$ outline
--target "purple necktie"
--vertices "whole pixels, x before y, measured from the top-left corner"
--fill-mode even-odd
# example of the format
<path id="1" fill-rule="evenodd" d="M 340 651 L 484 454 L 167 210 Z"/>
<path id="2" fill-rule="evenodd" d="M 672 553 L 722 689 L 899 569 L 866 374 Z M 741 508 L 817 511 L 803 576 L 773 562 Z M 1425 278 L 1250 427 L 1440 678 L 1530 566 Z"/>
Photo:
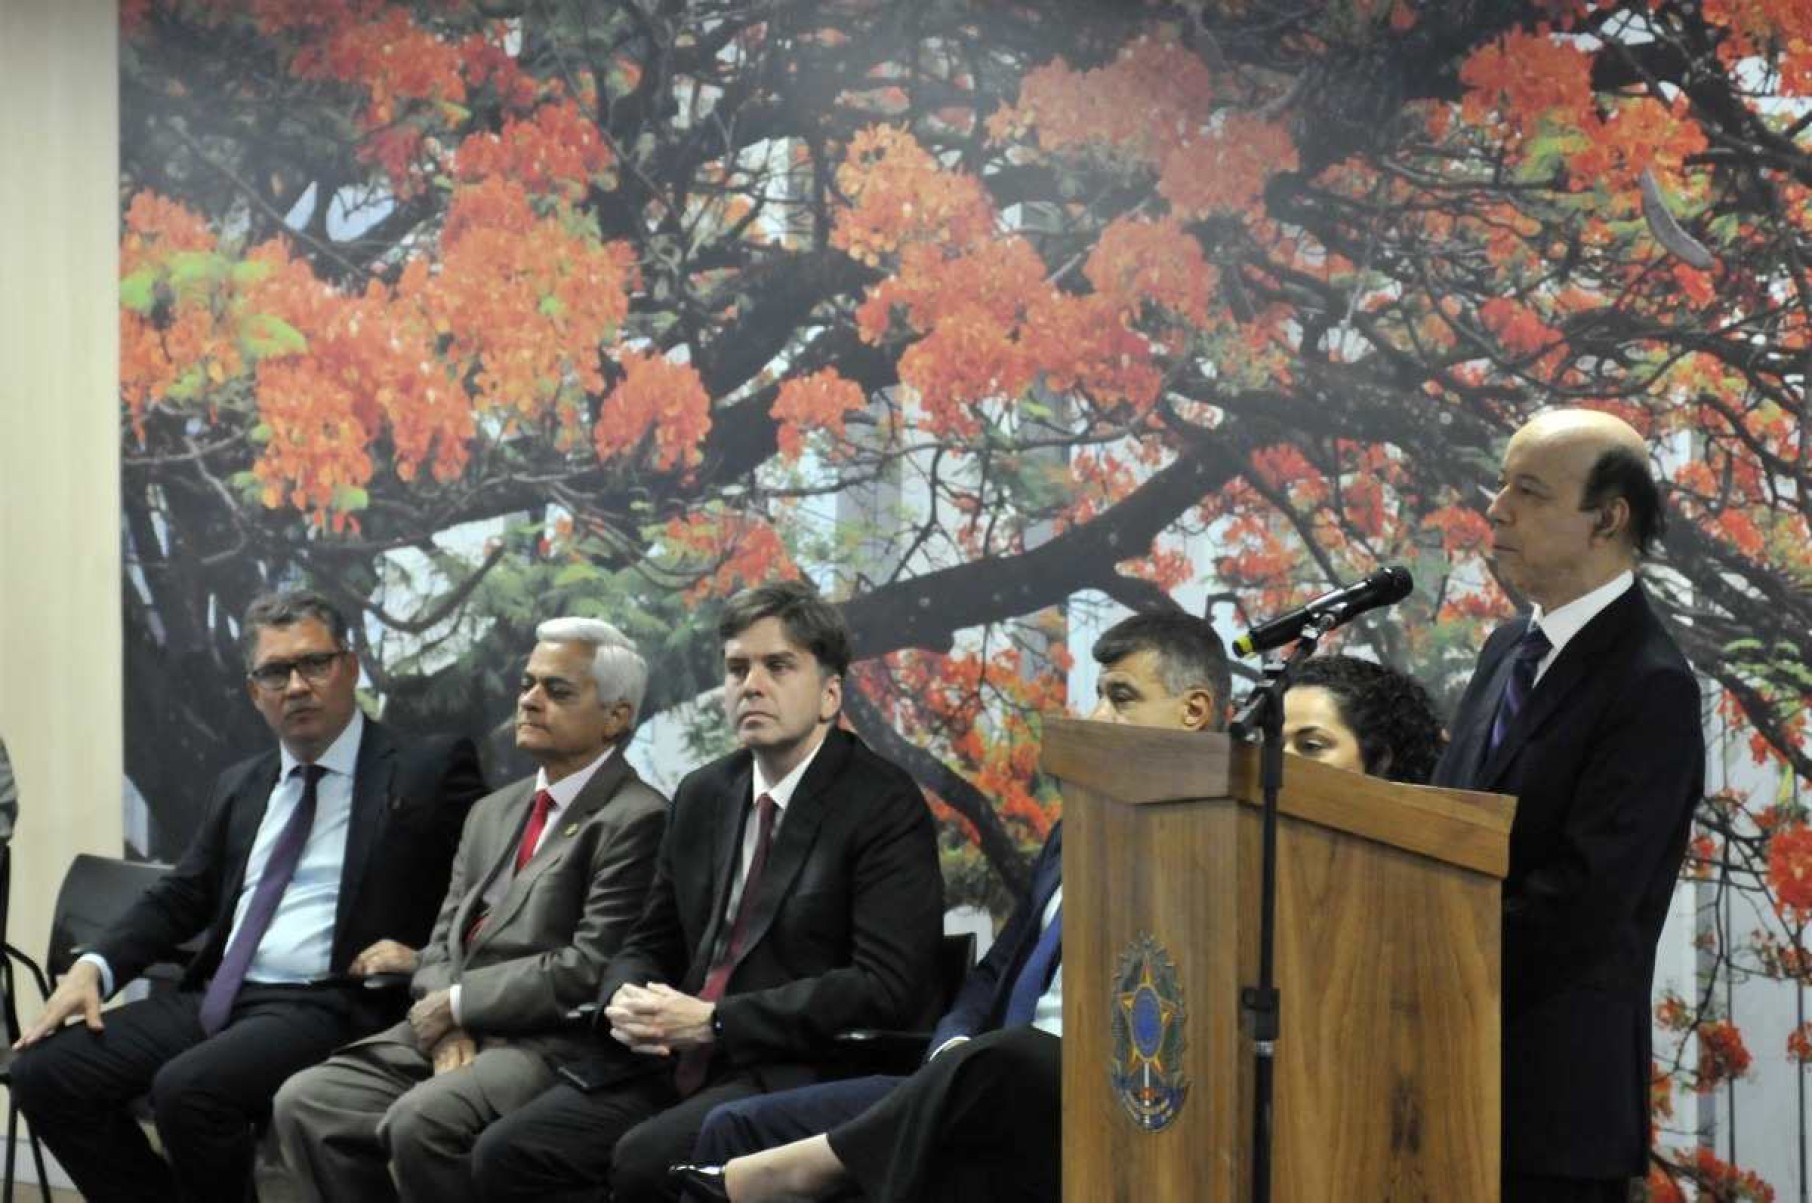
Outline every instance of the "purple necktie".
<path id="1" fill-rule="evenodd" d="M 276 839 L 246 912 L 204 994 L 199 1013 L 200 1025 L 210 1037 L 224 1027 L 254 954 L 294 874 L 314 822 L 317 800 L 317 784 L 326 771 L 320 765 L 298 765 L 293 772 L 303 776 L 304 784 L 301 799 Z"/>
<path id="2" fill-rule="evenodd" d="M 1501 744 L 1507 732 L 1532 690 L 1539 662 L 1552 650 L 1551 641 L 1540 628 L 1531 626 L 1520 639 L 1514 651 L 1514 660 L 1494 718 L 1486 754 L 1488 758 Z"/>

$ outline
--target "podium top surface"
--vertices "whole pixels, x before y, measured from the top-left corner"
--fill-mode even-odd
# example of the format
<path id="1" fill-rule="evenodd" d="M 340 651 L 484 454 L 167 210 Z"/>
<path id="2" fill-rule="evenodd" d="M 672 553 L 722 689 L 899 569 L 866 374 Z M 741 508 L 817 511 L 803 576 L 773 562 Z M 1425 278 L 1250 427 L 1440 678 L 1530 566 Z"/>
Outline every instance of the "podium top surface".
<path id="1" fill-rule="evenodd" d="M 1500 878 L 1508 871 L 1508 840 L 1515 799 L 1495 794 L 1402 784 L 1334 768 L 1302 757 L 1286 756 L 1279 813 Z M 1041 764 L 1045 772 L 1125 806 L 1226 799 L 1259 806 L 1258 749 L 1218 733 L 1187 732 L 1046 715 Z"/>

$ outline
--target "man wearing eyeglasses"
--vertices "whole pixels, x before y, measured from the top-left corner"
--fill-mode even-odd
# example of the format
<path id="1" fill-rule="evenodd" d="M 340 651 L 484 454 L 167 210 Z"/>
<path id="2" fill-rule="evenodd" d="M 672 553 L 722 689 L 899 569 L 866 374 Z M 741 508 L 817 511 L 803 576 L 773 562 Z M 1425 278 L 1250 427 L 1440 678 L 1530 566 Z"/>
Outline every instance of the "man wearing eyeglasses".
<path id="1" fill-rule="evenodd" d="M 87 1200 L 246 1199 L 258 1130 L 282 1081 L 340 1046 L 396 1020 L 406 1000 L 400 990 L 368 990 L 360 978 L 389 969 L 430 933 L 466 813 L 485 788 L 471 741 L 443 738 L 406 745 L 359 711 L 355 696 L 359 667 L 343 616 L 318 594 L 296 592 L 262 597 L 251 605 L 240 628 L 250 696 L 280 745 L 226 770 L 216 784 L 202 823 L 181 859 L 70 970 L 20 1041 L 12 1072 L 13 1097 Z M 188 962 L 180 988 L 101 1014 L 101 1000 L 205 931 L 202 947 Z M 154 1152 L 129 1107 L 148 1092 L 166 1161 Z"/>

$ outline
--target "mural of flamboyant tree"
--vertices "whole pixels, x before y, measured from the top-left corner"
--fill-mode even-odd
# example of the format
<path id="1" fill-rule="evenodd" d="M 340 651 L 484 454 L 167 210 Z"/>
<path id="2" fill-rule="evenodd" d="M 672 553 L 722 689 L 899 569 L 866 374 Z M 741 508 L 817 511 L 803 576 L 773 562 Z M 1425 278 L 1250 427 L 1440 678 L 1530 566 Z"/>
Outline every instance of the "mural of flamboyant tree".
<path id="1" fill-rule="evenodd" d="M 1062 706 L 1066 607 L 1092 596 L 1151 609 L 1185 586 L 1241 620 L 1388 561 L 1410 564 L 1419 586 L 1395 622 L 1362 623 L 1348 641 L 1454 695 L 1486 626 L 1511 607 L 1485 569 L 1483 503 L 1502 438 L 1537 406 L 1561 402 L 1612 408 L 1660 448 L 1671 526 L 1652 585 L 1676 635 L 1711 683 L 1715 715 L 1779 781 L 1805 776 L 1812 532 L 1804 372 L 1812 334 L 1812 7 L 1764 0 L 1198 0 L 1192 3 L 580 0 L 130 0 L 122 6 L 122 428 L 129 768 L 167 851 L 195 822 L 191 783 L 259 737 L 239 694 L 233 617 L 260 587 L 306 580 L 356 610 L 371 687 L 398 726 L 491 731 L 508 711 L 516 660 L 548 613 L 599 613 L 629 629 L 655 661 L 651 710 L 678 708 L 714 683 L 712 619 L 720 599 L 752 580 L 804 571 L 834 588 L 859 639 L 851 723 L 915 772 L 941 813 L 958 894 L 1015 882 L 1055 813 L 1036 771 L 1037 712 Z M 1708 949 L 1723 966 L 1805 983 L 1812 833 L 1793 793 L 1709 798 L 1690 870 L 1755 900 L 1764 924 Z M 1749 1055 L 1710 989 L 1660 1008 L 1680 1042 L 1658 1050 L 1656 1113 L 1741 1071 Z M 1765 1198 L 1763 1184 L 1663 1134 L 1651 1187 L 1656 1197 Z"/>

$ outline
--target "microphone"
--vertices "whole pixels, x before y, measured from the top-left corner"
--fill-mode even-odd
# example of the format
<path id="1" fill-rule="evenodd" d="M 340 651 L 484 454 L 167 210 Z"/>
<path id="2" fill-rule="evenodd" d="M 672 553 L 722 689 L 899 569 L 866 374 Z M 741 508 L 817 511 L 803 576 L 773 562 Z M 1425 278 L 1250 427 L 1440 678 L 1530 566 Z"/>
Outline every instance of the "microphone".
<path id="1" fill-rule="evenodd" d="M 1235 654 L 1246 656 L 1276 648 L 1296 639 L 1307 625 L 1331 617 L 1333 626 L 1339 626 L 1368 611 L 1400 601 L 1412 591 L 1413 581 L 1409 572 L 1401 566 L 1390 566 L 1377 571 L 1358 582 L 1331 591 L 1282 616 L 1258 625 L 1233 641 Z"/>

